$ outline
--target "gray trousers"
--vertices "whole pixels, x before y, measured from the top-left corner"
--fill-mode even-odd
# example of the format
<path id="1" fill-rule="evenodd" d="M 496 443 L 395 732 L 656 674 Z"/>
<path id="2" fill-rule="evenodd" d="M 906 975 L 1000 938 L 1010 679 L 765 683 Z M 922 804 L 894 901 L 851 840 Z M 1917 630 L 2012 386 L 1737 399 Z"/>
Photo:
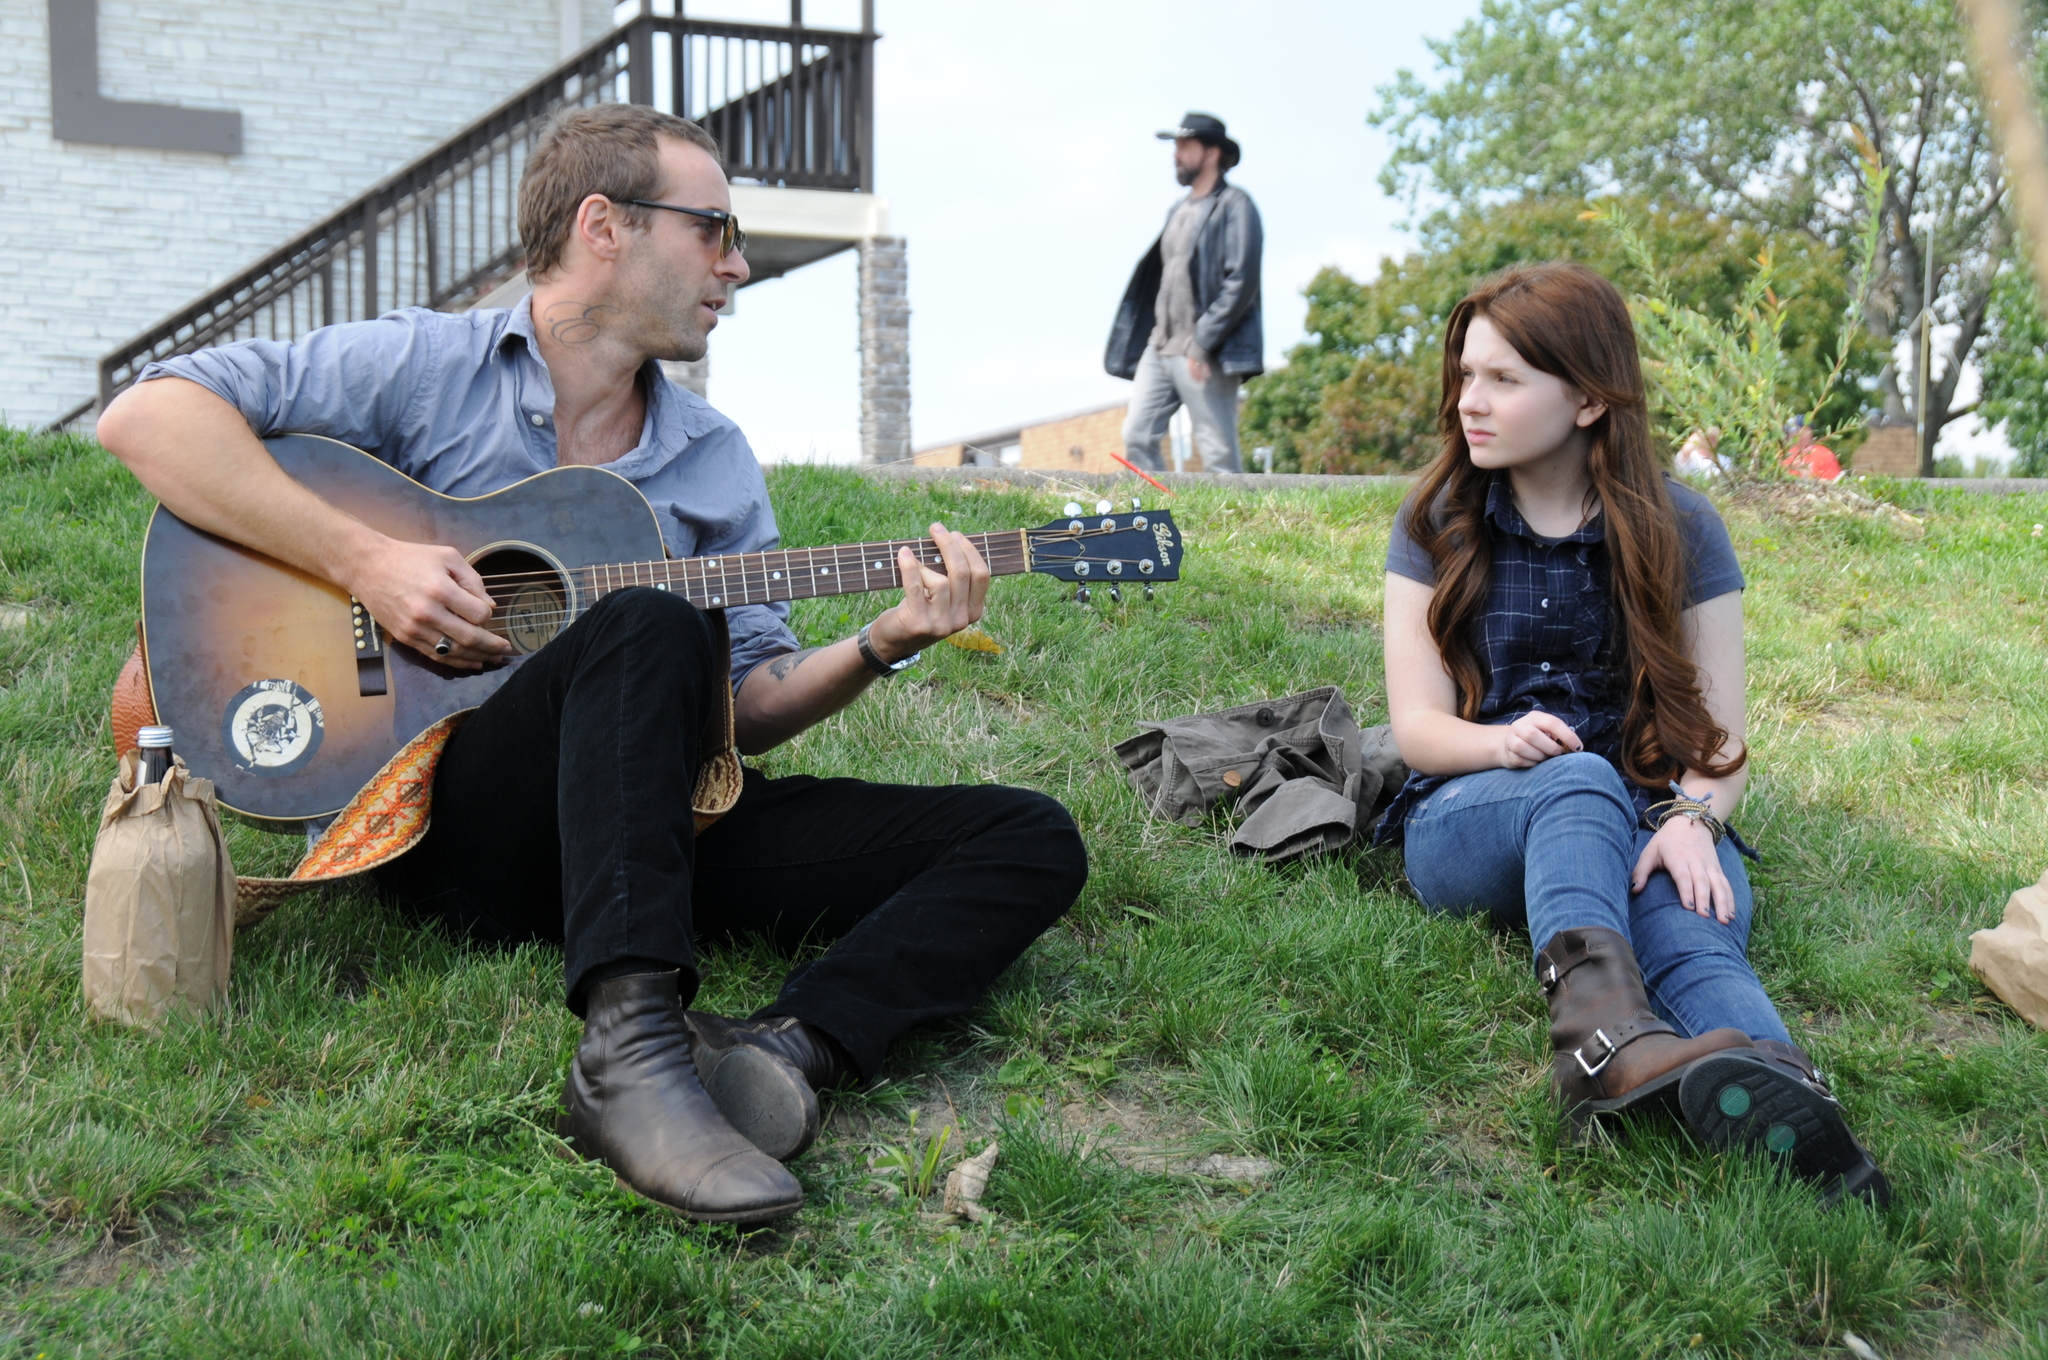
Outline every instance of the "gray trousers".
<path id="1" fill-rule="evenodd" d="M 1149 345 L 1140 359 L 1122 435 L 1127 459 L 1138 467 L 1163 471 L 1167 465 L 1160 446 L 1174 412 L 1185 405 L 1191 416 L 1194 444 L 1206 471 L 1241 471 L 1238 435 L 1238 396 L 1241 378 L 1222 374 L 1212 363 L 1209 381 L 1197 384 L 1190 375 L 1185 357 L 1161 355 Z"/>

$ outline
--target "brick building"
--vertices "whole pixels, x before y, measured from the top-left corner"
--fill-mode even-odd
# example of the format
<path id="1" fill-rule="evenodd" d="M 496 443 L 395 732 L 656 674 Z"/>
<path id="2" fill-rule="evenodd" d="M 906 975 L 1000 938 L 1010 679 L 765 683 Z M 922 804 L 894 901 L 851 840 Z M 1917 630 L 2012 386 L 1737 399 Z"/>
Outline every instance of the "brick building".
<path id="1" fill-rule="evenodd" d="M 910 455 L 904 246 L 887 236 L 887 204 L 873 194 L 872 4 L 859 32 L 803 28 L 796 0 L 787 25 L 705 24 L 674 17 L 674 0 L 618 5 L 612 0 L 323 0 L 13 0 L 0 10 L 0 384 L 0 421 L 21 427 L 89 418 L 94 402 L 125 384 L 149 358 L 253 334 L 291 338 L 317 325 L 416 304 L 450 308 L 516 299 L 519 256 L 510 198 L 527 148 L 559 107 L 618 99 L 657 105 L 703 120 L 725 146 L 757 282 L 848 248 L 862 252 L 863 452 L 872 461 Z"/>
<path id="2" fill-rule="evenodd" d="M 0 240 L 0 413 L 12 424 L 44 423 L 96 393 L 99 357 L 471 121 L 611 25 L 611 0 L 508 0 L 486 8 L 451 0 L 316 3 L 306 0 L 39 0 L 0 8 Z M 166 108 L 213 112 L 214 149 L 176 149 L 148 143 Z M 55 127 L 58 88 L 95 79 L 99 106 L 78 126 Z M 81 17 L 97 43 L 82 47 L 75 39 Z"/>
<path id="3" fill-rule="evenodd" d="M 1123 454 L 1122 428 L 1128 404 L 1118 403 L 1057 416 L 1031 425 L 1004 428 L 916 451 L 913 462 L 921 466 L 955 466 L 968 465 L 1013 466 L 1056 471 L 1117 473 L 1126 470 L 1114 455 Z M 1181 470 L 1202 471 L 1202 461 L 1191 441 L 1184 441 Z M 1173 433 L 1162 438 L 1163 461 L 1172 468 Z"/>

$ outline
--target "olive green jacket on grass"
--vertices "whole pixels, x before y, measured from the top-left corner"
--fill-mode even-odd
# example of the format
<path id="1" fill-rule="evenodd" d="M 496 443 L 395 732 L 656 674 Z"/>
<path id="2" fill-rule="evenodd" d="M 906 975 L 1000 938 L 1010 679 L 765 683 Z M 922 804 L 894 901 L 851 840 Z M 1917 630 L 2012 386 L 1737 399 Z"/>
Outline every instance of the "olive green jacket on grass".
<path id="1" fill-rule="evenodd" d="M 1229 842 L 1233 852 L 1279 861 L 1340 848 L 1375 824 L 1408 776 L 1387 725 L 1361 730 L 1338 688 L 1325 687 L 1302 694 L 1146 725 L 1144 731 L 1112 748 L 1153 816 L 1191 826 L 1199 825 L 1217 803 L 1232 802 L 1245 815 Z"/>

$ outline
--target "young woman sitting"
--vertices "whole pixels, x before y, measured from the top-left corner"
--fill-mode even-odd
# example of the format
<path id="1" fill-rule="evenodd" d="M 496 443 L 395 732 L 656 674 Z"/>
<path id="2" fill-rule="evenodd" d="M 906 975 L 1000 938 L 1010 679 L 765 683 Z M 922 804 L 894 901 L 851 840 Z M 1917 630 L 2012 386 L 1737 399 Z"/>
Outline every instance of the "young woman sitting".
<path id="1" fill-rule="evenodd" d="M 1407 878 L 1428 908 L 1528 927 L 1551 1018 L 1554 1089 L 1575 1139 L 1596 1115 L 1671 1102 L 1709 1145 L 1766 1148 L 1834 1196 L 1890 1197 L 1886 1178 L 1851 1134 L 1824 1079 L 1788 1032 L 1745 957 L 1752 901 L 1739 839 L 1728 825 L 1746 781 L 1742 578 L 1726 529 L 1706 498 L 1666 477 L 1651 446 L 1636 338 L 1622 297 L 1603 277 L 1575 264 L 1517 265 L 1486 280 L 1452 312 L 1445 341 L 1440 453 L 1395 521 L 1386 575 L 1386 662 L 1393 734 L 1413 773 L 1382 824 L 1380 843 L 1404 843 Z"/>

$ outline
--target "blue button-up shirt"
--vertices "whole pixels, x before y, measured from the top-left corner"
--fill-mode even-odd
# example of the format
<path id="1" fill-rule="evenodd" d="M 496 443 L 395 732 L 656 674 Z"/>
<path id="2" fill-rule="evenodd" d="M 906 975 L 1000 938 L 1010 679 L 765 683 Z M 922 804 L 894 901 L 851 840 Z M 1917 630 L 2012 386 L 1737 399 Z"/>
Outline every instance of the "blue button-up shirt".
<path id="1" fill-rule="evenodd" d="M 1621 768 L 1621 737 L 1628 699 L 1624 678 L 1615 674 L 1614 623 L 1604 517 L 1597 516 L 1563 539 L 1546 539 L 1534 533 L 1515 506 L 1507 478 L 1501 473 L 1489 487 L 1485 515 L 1492 561 L 1487 602 L 1472 625 L 1474 650 L 1487 682 L 1477 722 L 1504 725 L 1533 710 L 1553 713 L 1570 725 L 1588 749 Z M 1726 527 L 1705 496 L 1677 481 L 1666 482 L 1678 516 L 1688 569 L 1684 604 L 1688 607 L 1745 587 Z M 1386 570 L 1434 586 L 1434 565 L 1406 532 L 1407 503 L 1396 515 Z M 1375 843 L 1398 843 L 1408 812 L 1452 777 L 1412 773 L 1382 822 Z M 1627 781 L 1640 813 L 1667 796 Z"/>
<path id="2" fill-rule="evenodd" d="M 510 309 L 450 314 L 415 308 L 316 330 L 297 342 L 245 341 L 150 364 L 139 380 L 174 376 L 196 381 L 236 407 L 259 436 L 312 432 L 354 444 L 436 492 L 465 498 L 488 494 L 558 465 L 554 390 L 535 338 L 529 297 Z M 759 552 L 780 544 L 760 465 L 739 428 L 700 397 L 674 385 L 651 360 L 641 374 L 648 406 L 637 446 L 604 467 L 634 484 L 651 504 L 673 557 Z M 799 646 L 788 626 L 788 604 L 734 606 L 727 610 L 735 690 L 757 664 Z"/>

